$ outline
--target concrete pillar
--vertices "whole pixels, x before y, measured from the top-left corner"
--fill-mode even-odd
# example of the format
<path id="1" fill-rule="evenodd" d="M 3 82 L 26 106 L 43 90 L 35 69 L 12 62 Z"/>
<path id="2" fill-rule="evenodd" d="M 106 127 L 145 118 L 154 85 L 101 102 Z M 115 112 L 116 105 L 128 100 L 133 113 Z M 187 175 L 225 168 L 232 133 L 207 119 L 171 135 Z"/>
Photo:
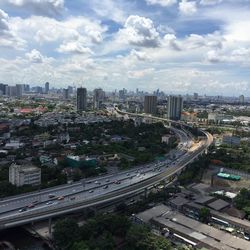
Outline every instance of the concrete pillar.
<path id="1" fill-rule="evenodd" d="M 53 235 L 52 234 L 52 218 L 50 216 L 49 221 L 49 236 Z"/>

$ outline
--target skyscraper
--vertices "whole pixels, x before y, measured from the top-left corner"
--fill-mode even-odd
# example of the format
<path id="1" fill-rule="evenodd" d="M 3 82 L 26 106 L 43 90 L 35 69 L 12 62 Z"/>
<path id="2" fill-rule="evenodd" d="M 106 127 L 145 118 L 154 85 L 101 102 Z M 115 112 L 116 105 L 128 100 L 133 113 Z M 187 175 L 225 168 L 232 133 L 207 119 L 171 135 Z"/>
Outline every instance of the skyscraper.
<path id="1" fill-rule="evenodd" d="M 181 114 L 183 107 L 183 101 L 182 96 L 170 96 L 168 97 L 167 112 L 167 118 L 173 120 L 180 120 L 181 116 Z"/>
<path id="2" fill-rule="evenodd" d="M 239 98 L 239 103 L 242 104 L 245 102 L 244 97 L 244 95 L 240 95 Z"/>
<path id="3" fill-rule="evenodd" d="M 23 93 L 23 91 L 24 85 L 22 84 L 16 84 L 16 95 L 17 97 L 21 97 Z"/>
<path id="4" fill-rule="evenodd" d="M 66 90 L 64 87 L 63 92 L 63 99 L 67 100 L 68 98 L 69 100 L 69 89 L 67 88 Z"/>
<path id="5" fill-rule="evenodd" d="M 46 82 L 45 85 L 45 94 L 48 94 L 49 90 L 49 82 Z"/>
<path id="6" fill-rule="evenodd" d="M 153 95 L 148 95 L 144 97 L 144 112 L 147 113 L 152 114 L 156 114 L 157 108 L 157 96 Z"/>
<path id="7" fill-rule="evenodd" d="M 88 89 L 84 88 L 80 87 L 82 88 L 77 88 L 77 111 L 85 111 L 87 108 L 87 90 Z"/>
<path id="8" fill-rule="evenodd" d="M 94 109 L 99 109 L 101 104 L 104 100 L 105 96 L 105 92 L 100 88 L 96 89 L 95 88 L 93 95 L 93 103 Z"/>

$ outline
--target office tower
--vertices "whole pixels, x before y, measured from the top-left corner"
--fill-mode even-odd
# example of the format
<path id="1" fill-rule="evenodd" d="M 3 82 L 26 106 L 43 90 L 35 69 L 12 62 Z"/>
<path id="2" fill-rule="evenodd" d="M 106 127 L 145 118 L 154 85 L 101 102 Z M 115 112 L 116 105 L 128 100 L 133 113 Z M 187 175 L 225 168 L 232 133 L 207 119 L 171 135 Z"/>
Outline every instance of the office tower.
<path id="1" fill-rule="evenodd" d="M 93 95 L 93 103 L 94 109 L 99 109 L 101 105 L 104 100 L 105 96 L 105 92 L 100 88 L 96 89 L 95 88 Z"/>
<path id="2" fill-rule="evenodd" d="M 6 95 L 6 89 L 8 85 L 6 84 L 0 83 L 0 90 L 2 94 L 2 95 Z"/>
<path id="3" fill-rule="evenodd" d="M 73 87 L 72 86 L 68 86 L 68 88 L 69 94 L 73 94 Z"/>
<path id="4" fill-rule="evenodd" d="M 23 91 L 25 92 L 29 92 L 30 91 L 30 87 L 29 84 L 24 84 L 23 87 Z"/>
<path id="5" fill-rule="evenodd" d="M 16 84 L 16 97 L 21 97 L 23 93 L 23 88 L 24 88 L 23 84 Z"/>
<path id="6" fill-rule="evenodd" d="M 17 93 L 17 89 L 16 86 L 7 86 L 6 89 L 6 95 L 10 97 L 15 97 Z"/>
<path id="7" fill-rule="evenodd" d="M 48 94 L 49 90 L 49 82 L 46 82 L 45 85 L 45 94 Z"/>
<path id="8" fill-rule="evenodd" d="M 67 100 L 68 98 L 69 100 L 69 89 L 67 88 L 66 90 L 64 87 L 63 92 L 63 99 Z"/>
<path id="9" fill-rule="evenodd" d="M 87 92 L 86 88 L 84 88 L 80 87 L 82 88 L 77 88 L 77 111 L 85 111 L 87 108 Z"/>
<path id="10" fill-rule="evenodd" d="M 183 101 L 182 96 L 170 96 L 168 97 L 167 112 L 167 118 L 171 120 L 180 120 L 181 116 L 181 114 L 183 107 Z"/>
<path id="11" fill-rule="evenodd" d="M 147 113 L 152 114 L 156 114 L 157 108 L 157 97 L 153 95 L 148 95 L 144 97 L 144 112 Z"/>
<path id="12" fill-rule="evenodd" d="M 194 100 L 198 100 L 198 93 L 194 93 L 193 96 Z"/>
<path id="13" fill-rule="evenodd" d="M 242 104 L 245 102 L 244 97 L 244 95 L 240 95 L 239 98 L 239 103 Z"/>

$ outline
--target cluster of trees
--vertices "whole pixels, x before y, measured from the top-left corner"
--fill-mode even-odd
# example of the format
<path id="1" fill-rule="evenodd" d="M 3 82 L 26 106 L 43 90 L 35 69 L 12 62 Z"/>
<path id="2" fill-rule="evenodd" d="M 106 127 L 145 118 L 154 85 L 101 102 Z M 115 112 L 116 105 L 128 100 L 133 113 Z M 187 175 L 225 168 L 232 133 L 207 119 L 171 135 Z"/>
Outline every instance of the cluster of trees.
<path id="1" fill-rule="evenodd" d="M 245 145 L 242 145 L 240 149 L 238 148 L 232 148 L 228 146 L 224 145 L 223 145 L 219 148 L 221 149 L 211 150 L 213 152 L 208 156 L 213 160 L 215 159 L 221 161 L 223 166 L 230 168 L 232 168 L 245 171 L 250 172 L 250 163 L 249 165 L 250 157 L 249 152 L 249 147 Z"/>
<path id="2" fill-rule="evenodd" d="M 89 125 L 81 125 L 81 132 L 76 135 L 80 140 L 83 139 L 92 140 L 93 138 L 97 138 L 97 141 L 104 140 L 109 140 L 108 136 L 118 135 L 127 138 L 123 141 L 118 143 L 111 142 L 107 145 L 103 145 L 102 143 L 92 144 L 78 147 L 75 154 L 85 154 L 100 155 L 105 152 L 106 154 L 121 153 L 126 154 L 135 158 L 134 164 L 139 164 L 151 161 L 157 156 L 163 155 L 169 152 L 170 149 L 176 145 L 174 143 L 171 145 L 162 144 L 161 139 L 162 135 L 169 133 L 169 130 L 164 127 L 162 123 L 146 124 L 142 124 L 139 126 L 135 126 L 133 121 L 128 121 L 124 122 L 118 121 L 112 121 L 108 123 L 95 124 Z M 122 167 L 125 168 L 129 166 L 129 164 L 127 161 L 122 162 Z M 138 151 L 138 147 L 145 148 L 141 151 Z M 75 134 L 75 132 L 71 132 L 71 136 Z"/>
<path id="3" fill-rule="evenodd" d="M 201 179 L 204 172 L 208 167 L 210 162 L 209 158 L 206 156 L 201 156 L 198 160 L 190 164 L 189 165 L 178 177 L 178 182 L 179 180 L 180 185 L 186 185 L 190 184 L 194 182 L 199 182 Z"/>
<path id="4" fill-rule="evenodd" d="M 57 222 L 54 227 L 53 238 L 57 248 L 63 250 L 110 250 L 120 248 L 118 249 L 131 250 L 168 250 L 172 249 L 169 242 L 163 237 L 157 236 L 151 233 L 150 229 L 146 226 L 142 225 L 135 225 L 131 223 L 128 217 L 108 214 L 110 215 L 98 215 L 88 220 L 83 226 L 79 226 L 75 221 L 69 218 L 64 219 Z"/>
<path id="5" fill-rule="evenodd" d="M 247 218 L 250 219 L 250 190 L 249 190 L 245 188 L 244 187 L 236 197 L 234 201 L 235 205 L 238 209 L 243 210 L 246 214 Z"/>

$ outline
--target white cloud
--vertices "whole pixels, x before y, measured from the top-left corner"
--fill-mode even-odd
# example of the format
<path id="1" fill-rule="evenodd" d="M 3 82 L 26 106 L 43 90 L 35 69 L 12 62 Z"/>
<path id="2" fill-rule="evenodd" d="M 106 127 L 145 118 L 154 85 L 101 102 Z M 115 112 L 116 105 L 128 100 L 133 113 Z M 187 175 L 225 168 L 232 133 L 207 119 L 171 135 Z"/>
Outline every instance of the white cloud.
<path id="1" fill-rule="evenodd" d="M 0 4 L 1 2 L 6 3 L 8 3 L 14 7 L 22 8 L 24 11 L 28 11 L 37 15 L 51 16 L 55 16 L 60 14 L 64 9 L 64 0 L 0 0 Z"/>
<path id="2" fill-rule="evenodd" d="M 211 50 L 207 52 L 207 60 L 212 63 L 217 63 L 221 61 L 222 59 L 222 57 L 217 50 Z"/>
<path id="3" fill-rule="evenodd" d="M 87 39 L 89 43 L 98 43 L 102 41 L 102 32 L 106 31 L 106 27 L 101 26 L 97 21 L 91 21 L 87 18 L 81 16 L 77 17 L 69 17 L 68 19 L 61 21 L 46 17 L 34 16 L 25 19 L 19 18 L 12 18 L 11 23 L 12 27 L 21 35 L 30 37 L 35 38 L 36 41 L 40 43 L 49 42 L 53 42 L 59 40 L 69 40 L 81 38 L 85 37 L 86 41 Z"/>
<path id="4" fill-rule="evenodd" d="M 14 31 L 11 27 L 10 24 L 10 19 L 7 13 L 0 9 L 0 47 L 9 47 L 17 49 L 23 49 L 23 48 L 25 45 L 25 41 L 16 35 Z"/>
<path id="5" fill-rule="evenodd" d="M 30 52 L 25 54 L 25 55 L 30 62 L 35 63 L 42 63 L 44 59 L 42 55 L 38 50 L 34 49 Z"/>
<path id="6" fill-rule="evenodd" d="M 159 34 L 154 26 L 153 22 L 151 19 L 135 15 L 130 15 L 132 16 L 129 16 L 125 23 L 124 28 L 119 30 L 118 36 L 118 40 L 120 40 L 120 42 L 143 47 L 158 47 L 160 44 L 160 39 Z"/>
<path id="7" fill-rule="evenodd" d="M 157 4 L 160 5 L 164 7 L 168 7 L 173 5 L 178 1 L 174 0 L 146 0 L 146 3 L 149 5 L 153 5 Z"/>
<path id="8" fill-rule="evenodd" d="M 149 59 L 149 58 L 146 53 L 147 52 L 139 51 L 133 49 L 130 54 L 130 56 L 134 57 L 139 60 L 141 61 L 145 61 Z"/>
<path id="9" fill-rule="evenodd" d="M 91 0 L 91 6 L 92 8 L 98 16 L 108 19 L 110 19 L 118 23 L 124 23 L 127 17 L 126 13 L 124 11 L 126 8 L 122 6 L 120 6 L 118 1 L 108 0 Z"/>
<path id="10" fill-rule="evenodd" d="M 225 39 L 223 37 L 220 33 L 216 32 L 212 34 L 208 34 L 204 36 L 195 34 L 190 34 L 187 38 L 184 46 L 188 49 L 194 49 L 203 47 L 207 47 L 211 48 L 220 49 L 222 48 L 222 44 Z"/>
<path id="11" fill-rule="evenodd" d="M 179 10 L 181 14 L 188 16 L 190 16 L 196 13 L 197 12 L 197 8 L 196 3 L 195 1 L 181 0 L 183 1 L 179 2 Z"/>
<path id="12" fill-rule="evenodd" d="M 91 54 L 93 53 L 90 48 L 84 46 L 81 42 L 82 41 L 72 41 L 65 43 L 60 45 L 60 46 L 57 50 L 58 52 L 63 53 L 68 53 L 85 54 Z"/>
<path id="13" fill-rule="evenodd" d="M 132 71 L 128 71 L 128 78 L 134 78 L 136 79 L 143 78 L 148 75 L 152 74 L 154 72 L 154 68 L 146 68 L 148 69 L 138 70 Z"/>
<path id="14" fill-rule="evenodd" d="M 164 43 L 163 41 L 164 45 L 165 45 L 171 49 L 178 51 L 182 50 L 181 49 L 181 45 L 177 40 L 176 36 L 173 34 L 166 34 L 163 39 Z"/>
<path id="15" fill-rule="evenodd" d="M 201 0 L 200 3 L 202 5 L 213 5 L 221 3 L 223 0 Z"/>

